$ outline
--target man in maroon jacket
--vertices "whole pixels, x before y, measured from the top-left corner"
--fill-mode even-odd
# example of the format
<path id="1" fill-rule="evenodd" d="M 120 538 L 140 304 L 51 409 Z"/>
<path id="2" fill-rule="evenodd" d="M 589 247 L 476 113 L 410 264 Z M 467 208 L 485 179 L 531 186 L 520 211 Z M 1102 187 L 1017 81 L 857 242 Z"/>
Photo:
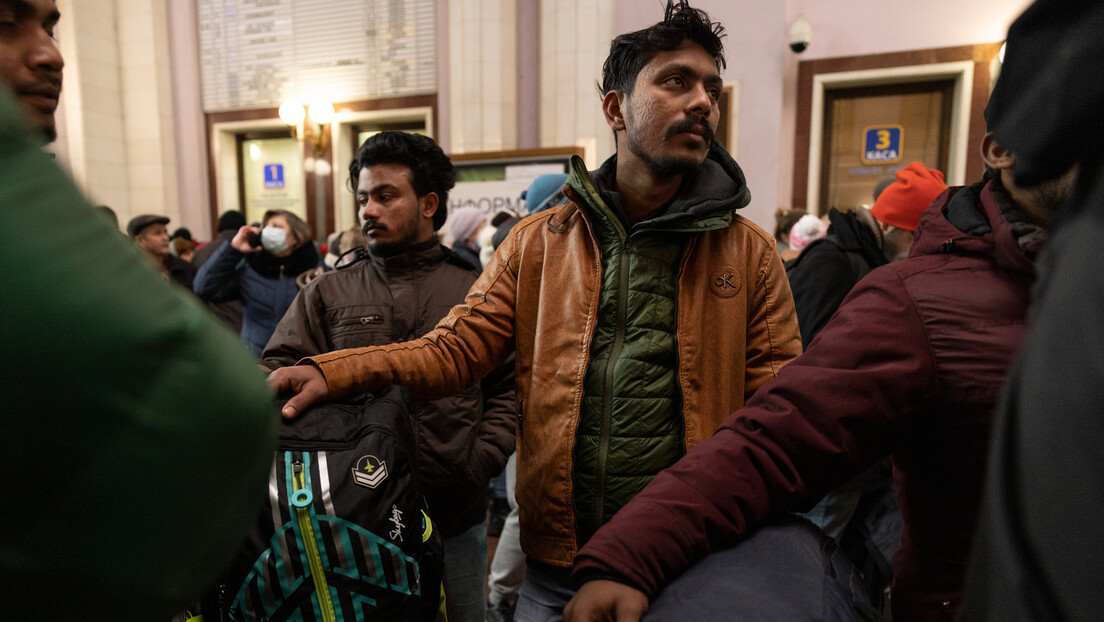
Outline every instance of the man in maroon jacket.
<path id="1" fill-rule="evenodd" d="M 716 434 L 658 476 L 583 547 L 576 557 L 574 579 L 583 585 L 565 612 L 566 620 L 637 620 L 663 587 L 709 553 L 739 555 L 736 544 L 769 517 L 788 510 L 800 510 L 884 456 L 891 454 L 905 527 L 900 550 L 893 560 L 892 615 L 896 622 L 952 620 L 960 600 L 984 476 L 990 427 L 1004 377 L 1024 334 L 1030 288 L 1035 278 L 1034 260 L 1046 239 L 1046 231 L 1073 175 L 1029 189 L 1016 185 L 1015 156 L 986 134 L 981 151 L 990 170 L 981 183 L 944 191 L 922 216 L 909 258 L 874 270 L 858 284 L 803 356 L 790 363 L 741 409 L 731 414 Z M 730 615 L 738 604 L 715 594 L 701 594 Z"/>

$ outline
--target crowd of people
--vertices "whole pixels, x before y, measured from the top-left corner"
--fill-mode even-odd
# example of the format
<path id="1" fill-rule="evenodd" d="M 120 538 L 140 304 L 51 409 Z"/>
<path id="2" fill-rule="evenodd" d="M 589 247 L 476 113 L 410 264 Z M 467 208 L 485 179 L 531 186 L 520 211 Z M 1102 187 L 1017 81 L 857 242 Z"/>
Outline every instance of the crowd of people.
<path id="1" fill-rule="evenodd" d="M 52 37 L 60 16 L 54 0 L 0 0 L 0 144 L 0 201 L 13 217 L 0 247 L 16 268 L 3 279 L 9 302 L 0 306 L 7 429 L 1 447 L 13 468 L 10 519 L 0 539 L 0 581 L 18 597 L 6 613 L 14 619 L 168 619 L 202 599 L 254 519 L 266 488 L 280 416 L 292 420 L 313 405 L 401 384 L 411 393 L 416 475 L 444 547 L 441 619 L 465 622 L 713 619 L 1076 620 L 1097 616 L 1104 566 L 1099 529 L 1101 364 L 1096 340 L 1101 279 L 1092 262 L 1100 229 L 1101 157 L 1104 52 L 1096 45 L 1104 9 L 1090 0 L 1039 0 L 1011 26 L 1004 68 L 985 109 L 984 178 L 947 188 L 942 172 L 914 161 L 873 187 L 873 205 L 834 208 L 822 217 L 780 209 L 773 236 L 739 214 L 752 198 L 740 164 L 713 138 L 719 118 L 724 27 L 683 0 L 668 2 L 661 22 L 614 38 L 599 81 L 602 113 L 615 137 L 616 153 L 592 171 L 576 156 L 564 174 L 538 177 L 525 195 L 528 214 L 487 215 L 474 208 L 447 211 L 456 169 L 430 137 L 395 131 L 377 132 L 360 146 L 347 170 L 361 225 L 332 239 L 336 252 L 323 253 L 307 224 L 292 211 L 272 210 L 252 225 L 236 210 L 221 215 L 216 239 L 202 244 L 161 214 L 138 214 L 120 236 L 110 208 L 92 206 L 40 148 L 57 135 L 54 120 L 64 63 Z M 489 564 L 487 519 L 495 476 L 504 477 L 502 523 Z"/>

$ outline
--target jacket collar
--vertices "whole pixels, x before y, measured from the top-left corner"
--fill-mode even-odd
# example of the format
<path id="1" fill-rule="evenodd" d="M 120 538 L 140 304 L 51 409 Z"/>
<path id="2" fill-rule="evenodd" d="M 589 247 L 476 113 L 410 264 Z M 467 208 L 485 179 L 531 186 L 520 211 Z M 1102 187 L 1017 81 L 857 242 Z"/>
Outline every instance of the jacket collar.
<path id="1" fill-rule="evenodd" d="M 411 273 L 427 269 L 442 263 L 446 258 L 445 249 L 435 236 L 429 240 L 409 246 L 401 253 L 386 257 L 372 253 L 369 249 L 369 256 L 372 262 L 387 272 L 392 274 L 403 273 Z"/>
<path id="2" fill-rule="evenodd" d="M 707 157 L 698 170 L 685 176 L 679 191 L 671 202 L 647 219 L 634 226 L 634 230 L 652 229 L 694 232 L 727 227 L 731 222 L 734 211 L 747 205 L 751 201 L 743 171 L 719 143 L 714 142 Z M 585 207 L 583 211 L 625 232 L 625 222 L 620 209 L 616 183 L 616 169 L 617 155 L 613 154 L 593 173 L 588 172 L 582 160 L 576 156 L 572 158 L 568 180 L 569 194 Z"/>
<path id="3" fill-rule="evenodd" d="M 1034 260 L 1047 239 L 1045 233 L 1037 227 L 1029 225 L 1007 196 L 998 182 L 991 180 L 977 183 L 971 186 L 949 188 L 922 214 L 917 230 L 910 256 L 943 253 L 974 253 L 992 256 L 1000 267 L 1014 271 L 1035 274 Z"/>

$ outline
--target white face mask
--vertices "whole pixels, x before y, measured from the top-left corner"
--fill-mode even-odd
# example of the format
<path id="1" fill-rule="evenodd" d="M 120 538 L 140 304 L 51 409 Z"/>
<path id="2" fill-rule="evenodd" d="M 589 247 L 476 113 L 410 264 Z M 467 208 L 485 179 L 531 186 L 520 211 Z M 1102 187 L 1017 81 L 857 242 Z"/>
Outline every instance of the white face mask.
<path id="1" fill-rule="evenodd" d="M 263 229 L 261 233 L 261 239 L 262 247 L 267 251 L 273 254 L 279 254 L 287 250 L 289 247 L 287 240 L 287 233 L 284 229 L 268 226 Z"/>

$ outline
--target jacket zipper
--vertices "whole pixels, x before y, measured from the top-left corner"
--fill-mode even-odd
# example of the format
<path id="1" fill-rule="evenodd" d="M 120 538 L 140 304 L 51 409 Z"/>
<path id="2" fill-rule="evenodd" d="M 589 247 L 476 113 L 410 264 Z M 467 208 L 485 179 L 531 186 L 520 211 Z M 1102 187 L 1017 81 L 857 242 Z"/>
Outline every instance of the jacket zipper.
<path id="1" fill-rule="evenodd" d="M 627 288 L 629 265 L 629 242 L 627 238 L 622 238 L 622 248 L 618 279 L 616 330 L 613 344 L 611 348 L 605 371 L 606 390 L 603 396 L 602 419 L 598 453 L 597 476 L 597 486 L 594 511 L 595 527 L 600 527 L 602 523 L 606 480 L 606 476 L 612 414 L 612 397 L 615 366 L 619 358 L 624 342 L 627 311 Z"/>
<path id="2" fill-rule="evenodd" d="M 226 614 L 227 610 L 226 599 L 227 585 L 226 578 L 220 581 L 217 600 L 218 614 L 218 621 L 222 622 L 226 620 Z M 208 622 L 215 622 L 213 618 Z"/>
<path id="3" fill-rule="evenodd" d="M 554 227 L 552 223 L 553 217 L 549 219 L 548 228 L 557 233 L 562 233 L 566 230 L 570 215 L 576 211 L 580 212 L 580 218 L 586 228 L 598 254 L 598 263 L 600 267 L 604 265 L 604 252 L 601 245 L 597 243 L 595 233 L 586 216 L 582 214 L 582 201 L 590 201 L 577 193 L 573 187 L 567 186 L 565 194 L 571 200 L 567 209 L 571 211 L 561 224 Z M 571 451 L 571 460 L 569 496 L 571 506 L 572 524 L 576 526 L 584 512 L 578 505 L 574 487 L 576 479 L 578 464 L 574 459 L 574 450 Z M 580 416 L 576 419 L 575 427 L 572 432 L 573 442 L 577 442 L 579 430 L 582 424 L 581 409 Z M 525 409 L 521 408 L 519 413 L 518 430 L 519 439 L 524 425 L 523 419 L 526 413 Z M 588 346 L 584 363 L 585 367 L 590 365 L 591 352 Z M 573 534 L 578 538 L 577 529 L 573 528 Z M 593 329 L 589 337 L 592 341 L 594 334 Z"/>
<path id="4" fill-rule="evenodd" d="M 687 434 L 687 422 L 684 407 L 684 388 L 681 381 L 681 368 L 682 358 L 679 343 L 679 308 L 678 304 L 681 287 L 681 280 L 690 256 L 696 244 L 696 238 L 692 236 L 687 239 L 683 248 L 675 278 L 675 297 L 674 330 L 673 334 L 675 357 L 675 387 L 678 399 L 678 417 L 682 424 L 681 442 L 684 456 L 688 451 Z"/>
<path id="5" fill-rule="evenodd" d="M 382 315 L 376 314 L 368 314 L 368 315 L 340 320 L 331 323 L 330 326 L 335 328 L 350 325 L 361 325 L 365 326 L 370 325 L 376 326 L 384 324 L 384 319 Z"/>
<path id="6" fill-rule="evenodd" d="M 325 576 L 317 541 L 311 521 L 310 510 L 312 499 L 311 491 L 306 489 L 304 485 L 304 462 L 299 458 L 295 458 L 293 465 L 294 478 L 293 486 L 294 490 L 291 502 L 295 512 L 302 536 L 302 540 L 305 548 L 323 622 L 338 622 Z"/>

